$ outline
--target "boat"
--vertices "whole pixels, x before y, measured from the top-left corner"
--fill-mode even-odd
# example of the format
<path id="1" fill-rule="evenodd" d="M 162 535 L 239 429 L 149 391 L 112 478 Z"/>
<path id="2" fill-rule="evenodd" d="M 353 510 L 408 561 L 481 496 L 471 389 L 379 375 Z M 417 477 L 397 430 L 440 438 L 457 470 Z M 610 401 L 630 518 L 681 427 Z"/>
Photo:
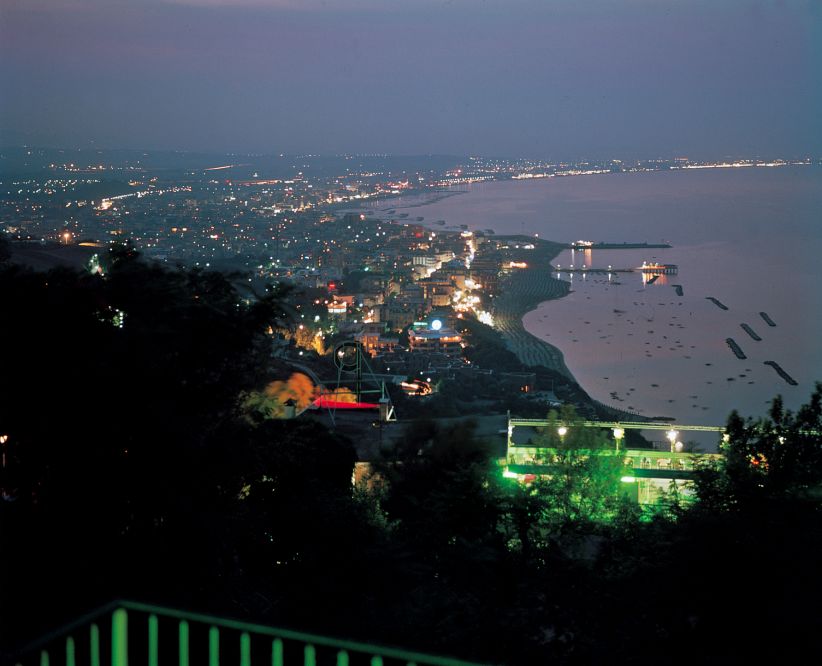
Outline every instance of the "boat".
<path id="1" fill-rule="evenodd" d="M 655 262 L 649 263 L 643 262 L 642 265 L 635 269 L 641 272 L 653 274 L 676 274 L 678 271 L 678 266 L 674 264 L 662 264 Z"/>

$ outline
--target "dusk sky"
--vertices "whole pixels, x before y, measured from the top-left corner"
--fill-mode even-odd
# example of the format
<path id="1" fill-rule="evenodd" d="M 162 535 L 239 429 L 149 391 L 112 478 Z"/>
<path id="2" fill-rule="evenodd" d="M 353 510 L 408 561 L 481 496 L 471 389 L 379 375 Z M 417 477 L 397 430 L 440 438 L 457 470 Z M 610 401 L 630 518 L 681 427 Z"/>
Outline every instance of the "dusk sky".
<path id="1" fill-rule="evenodd" d="M 0 0 L 0 145 L 26 144 L 57 147 L 118 147 L 229 152 L 459 154 L 548 157 L 795 156 L 822 155 L 822 2 L 719 2 L 496 0 Z"/>

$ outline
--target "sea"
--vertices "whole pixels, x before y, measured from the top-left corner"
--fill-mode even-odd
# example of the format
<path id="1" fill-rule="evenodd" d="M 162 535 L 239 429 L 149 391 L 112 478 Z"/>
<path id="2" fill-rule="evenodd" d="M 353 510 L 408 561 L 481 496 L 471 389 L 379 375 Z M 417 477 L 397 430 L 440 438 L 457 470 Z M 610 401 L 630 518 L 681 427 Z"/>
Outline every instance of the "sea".
<path id="1" fill-rule="evenodd" d="M 424 224 L 435 230 L 465 226 L 473 230 L 492 230 L 497 234 L 523 234 L 564 243 L 580 240 L 615 243 L 670 243 L 669 249 L 563 251 L 555 260 L 555 277 L 571 282 L 571 292 L 564 298 L 545 302 L 522 319 L 527 331 L 561 349 L 571 372 L 587 392 L 597 400 L 647 417 L 666 416 L 688 425 L 723 425 L 732 409 L 747 417 L 764 416 L 775 395 L 781 395 L 787 407 L 794 410 L 808 401 L 816 381 L 822 378 L 822 167 L 800 166 L 703 169 L 577 176 L 479 183 L 442 193 L 416 194 L 368 204 L 372 214 Z M 677 273 L 655 278 L 636 270 L 644 261 L 677 265 Z M 798 383 L 790 386 L 766 361 L 774 361 Z M 746 358 L 738 359 L 726 340 L 734 340 Z M 747 323 L 757 340 L 740 325 Z M 571 266 L 592 272 L 569 272 Z"/>

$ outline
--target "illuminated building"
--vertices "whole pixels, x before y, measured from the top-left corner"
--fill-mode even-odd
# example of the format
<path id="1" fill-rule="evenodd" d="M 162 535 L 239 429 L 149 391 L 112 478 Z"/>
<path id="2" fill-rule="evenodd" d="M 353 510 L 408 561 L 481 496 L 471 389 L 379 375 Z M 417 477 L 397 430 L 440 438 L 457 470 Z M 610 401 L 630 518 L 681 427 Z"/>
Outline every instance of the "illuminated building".
<path id="1" fill-rule="evenodd" d="M 580 421 L 569 425 L 560 424 L 557 431 L 561 442 L 575 428 L 611 429 L 614 440 L 614 448 L 576 449 L 578 455 L 614 457 L 620 461 L 622 489 L 627 497 L 644 506 L 664 502 L 669 493 L 674 492 L 685 502 L 693 498 L 695 476 L 701 462 L 719 461 L 719 454 L 693 453 L 684 451 L 681 442 L 676 441 L 680 430 L 724 434 L 725 426 L 678 425 L 676 431 L 668 424 L 656 422 L 628 422 Z M 513 436 L 515 427 L 536 428 L 556 427 L 557 423 L 546 419 L 521 419 L 508 416 L 507 452 L 504 476 L 528 484 L 540 478 L 551 478 L 567 449 L 534 446 L 530 442 L 518 445 Z M 626 429 L 657 431 L 665 431 L 670 443 L 670 450 L 624 448 L 622 444 Z"/>
<path id="2" fill-rule="evenodd" d="M 417 329 L 419 330 L 411 329 L 409 332 L 409 344 L 411 352 L 427 352 L 425 353 L 438 352 L 453 356 L 462 355 L 463 343 L 462 336 L 453 329 L 443 327 L 438 330 L 433 328 Z"/>
<path id="3" fill-rule="evenodd" d="M 341 302 L 334 301 L 328 304 L 327 309 L 329 318 L 333 319 L 344 320 L 346 319 L 347 309 L 347 303 L 343 301 Z"/>

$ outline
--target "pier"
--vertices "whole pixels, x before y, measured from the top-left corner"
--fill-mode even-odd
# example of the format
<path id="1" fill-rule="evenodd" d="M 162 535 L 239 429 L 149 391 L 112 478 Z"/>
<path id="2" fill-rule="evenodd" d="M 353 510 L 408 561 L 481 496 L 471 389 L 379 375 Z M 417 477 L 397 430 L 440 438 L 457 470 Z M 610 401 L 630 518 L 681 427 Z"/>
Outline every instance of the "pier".
<path id="1" fill-rule="evenodd" d="M 570 266 L 566 268 L 559 266 L 552 266 L 552 270 L 556 272 L 581 273 L 595 273 L 599 274 L 616 273 L 627 273 L 640 272 L 644 274 L 654 276 L 648 280 L 648 284 L 652 284 L 660 275 L 676 274 L 678 270 L 678 266 L 673 264 L 644 264 L 635 268 L 620 268 L 578 267 Z M 679 284 L 677 291 L 678 295 L 682 295 L 682 288 Z"/>
<path id="2" fill-rule="evenodd" d="M 617 249 L 668 249 L 672 247 L 670 244 L 666 243 L 655 244 L 642 242 L 610 243 L 606 242 L 576 241 L 565 246 L 565 249 L 580 250 L 606 249 L 610 250 Z"/>
<path id="3" fill-rule="evenodd" d="M 572 267 L 564 268 L 557 266 L 552 267 L 552 271 L 556 272 L 579 273 L 594 273 L 598 274 L 619 273 L 631 273 L 635 272 L 635 269 L 627 268 L 616 269 L 612 268 L 588 268 L 584 267 L 578 268 Z"/>

